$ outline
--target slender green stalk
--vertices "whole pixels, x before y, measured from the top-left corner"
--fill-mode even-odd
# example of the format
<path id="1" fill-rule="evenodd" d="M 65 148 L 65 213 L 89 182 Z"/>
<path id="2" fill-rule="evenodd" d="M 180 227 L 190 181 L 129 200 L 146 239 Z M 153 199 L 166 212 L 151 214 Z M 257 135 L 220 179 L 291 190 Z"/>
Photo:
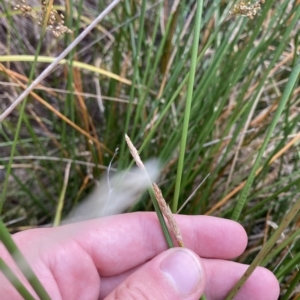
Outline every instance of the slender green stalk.
<path id="1" fill-rule="evenodd" d="M 69 162 L 66 167 L 64 179 L 63 186 L 59 199 L 56 211 L 55 218 L 53 224 L 54 227 L 59 226 L 60 222 L 61 222 L 62 210 L 64 205 L 64 201 L 67 187 L 69 176 L 71 164 L 71 162 Z"/>
<path id="2" fill-rule="evenodd" d="M 239 217 L 244 206 L 251 187 L 255 177 L 257 171 L 260 166 L 261 160 L 265 150 L 271 138 L 276 125 L 292 92 L 296 82 L 298 79 L 300 71 L 300 56 L 299 56 L 296 64 L 292 71 L 287 84 L 285 88 L 281 99 L 273 119 L 268 129 L 266 136 L 258 154 L 252 169 L 236 205 L 232 215 L 232 220 L 238 220 Z M 300 9 L 298 9 L 298 14 L 300 11 Z"/>
<path id="3" fill-rule="evenodd" d="M 289 285 L 287 290 L 283 296 L 282 296 L 281 300 L 287 300 L 291 299 L 291 296 L 294 292 L 296 288 L 300 281 L 300 271 L 298 271 L 296 276 L 294 277 L 292 281 Z"/>
<path id="4" fill-rule="evenodd" d="M 259 265 L 266 256 L 270 251 L 280 237 L 280 236 L 284 230 L 294 218 L 296 216 L 300 209 L 300 199 L 298 199 L 294 205 L 293 205 L 280 224 L 273 234 L 267 242 L 263 247 L 259 253 L 255 258 L 247 270 L 231 291 L 226 298 L 226 300 L 230 300 L 235 298 L 234 297 L 241 288 L 242 286 L 250 276 L 258 265 Z"/>
<path id="5" fill-rule="evenodd" d="M 300 178 L 295 179 L 297 180 L 291 182 L 291 183 L 284 185 L 284 187 L 280 189 L 270 196 L 263 200 L 258 203 L 258 204 L 251 208 L 246 210 L 243 217 L 252 213 L 253 213 L 261 208 L 266 207 L 267 203 L 272 201 L 272 199 L 276 199 L 276 196 L 284 192 L 289 191 L 290 188 L 295 185 L 299 185 L 300 183 Z"/>
<path id="6" fill-rule="evenodd" d="M 0 239 L 10 254 L 21 271 L 32 287 L 40 298 L 42 300 L 51 300 L 50 296 L 49 296 L 39 280 L 35 274 L 24 256 L 18 248 L 14 242 L 11 236 L 7 230 L 1 218 L 0 221 Z"/>
<path id="7" fill-rule="evenodd" d="M 27 102 L 27 96 L 26 96 L 21 106 L 21 107 L 14 137 L 14 141 L 12 147 L 10 155 L 10 159 L 7 166 L 5 179 L 1 196 L 0 201 L 0 215 L 1 215 L 6 196 L 7 188 L 8 184 L 8 180 L 11 173 L 11 167 L 13 162 L 13 158 L 15 154 L 16 150 L 17 143 L 18 141 L 21 128 L 22 122 L 25 117 L 24 113 Z M 39 40 L 33 63 L 31 69 L 28 82 L 28 86 L 31 83 L 36 69 L 37 60 L 40 53 L 41 48 L 44 36 L 45 36 L 45 31 L 44 29 Z"/>
<path id="8" fill-rule="evenodd" d="M 146 5 L 147 1 L 143 0 L 142 3 L 141 12 L 139 21 L 139 28 L 137 45 L 136 49 L 136 53 L 133 53 L 134 57 L 134 70 L 131 88 L 130 89 L 130 98 L 126 116 L 125 128 L 125 132 L 128 132 L 128 129 L 130 121 L 132 117 L 132 104 L 134 99 L 135 89 L 135 84 L 140 81 L 139 80 L 139 65 L 140 59 L 139 59 L 141 48 L 144 32 L 144 23 L 145 19 Z M 121 148 L 120 152 L 120 156 L 124 157 L 125 146 L 125 142 L 123 142 Z M 127 162 L 125 159 L 121 161 L 125 164 L 127 164 Z M 131 134 L 134 135 L 134 132 Z M 120 167 L 122 167 L 121 164 Z"/>
<path id="9" fill-rule="evenodd" d="M 261 263 L 261 264 L 259 265 L 264 266 L 270 261 L 279 253 L 286 247 L 299 237 L 300 237 L 300 229 L 298 229 L 290 236 L 284 240 L 268 254 Z"/>
<path id="10" fill-rule="evenodd" d="M 147 88 L 146 89 L 142 95 L 141 103 L 144 103 L 146 98 L 147 98 L 149 93 L 150 89 L 152 86 L 154 79 L 157 74 L 158 70 L 158 66 L 160 62 L 162 56 L 165 49 L 166 42 L 171 28 L 173 17 L 174 19 L 174 13 L 171 13 L 167 21 L 164 34 L 159 44 L 159 46 L 156 52 L 154 62 L 152 66 L 151 71 L 149 75 L 149 78 L 146 79 L 147 84 Z M 156 102 L 159 103 L 159 101 Z"/>
<path id="11" fill-rule="evenodd" d="M 186 148 L 190 117 L 191 109 L 192 105 L 194 84 L 196 69 L 197 57 L 199 42 L 202 14 L 203 0 L 197 0 L 197 7 L 195 19 L 194 33 L 194 37 L 191 56 L 191 65 L 188 86 L 186 103 L 184 117 L 182 132 L 179 157 L 178 163 L 176 180 L 174 197 L 172 205 L 172 211 L 175 212 L 178 210 L 178 205 L 181 183 L 182 176 L 184 165 L 184 161 Z"/>
<path id="12" fill-rule="evenodd" d="M 151 188 L 148 189 L 151 199 L 161 227 L 167 243 L 169 248 L 175 247 L 174 246 L 174 245 L 168 228 L 163 215 L 155 197 L 153 189 L 151 184 Z"/>
<path id="13" fill-rule="evenodd" d="M 29 292 L 26 288 L 18 278 L 11 270 L 5 262 L 0 257 L 0 269 L 5 276 L 15 288 L 19 293 L 25 300 L 34 300 L 34 298 Z"/>
<path id="14" fill-rule="evenodd" d="M 154 45 L 157 34 L 160 17 L 159 14 L 157 14 L 154 26 L 153 27 L 153 32 L 151 40 L 151 44 L 149 45 L 149 49 L 147 49 L 147 54 L 145 58 L 145 62 L 146 67 L 141 77 L 143 78 L 141 85 L 143 87 L 147 86 L 147 81 L 148 75 L 151 69 L 152 69 L 151 56 L 153 53 L 155 45 Z M 146 91 L 142 89 L 142 96 L 138 98 L 138 103 L 134 118 L 133 127 L 135 129 L 137 128 L 139 120 L 143 121 L 143 118 L 141 118 L 142 114 L 142 111 L 145 106 L 145 102 L 146 100 L 144 96 L 143 97 L 143 93 L 146 93 Z M 158 11 L 160 11 L 163 5 L 163 2 L 161 2 L 158 8 Z"/>
<path id="15" fill-rule="evenodd" d="M 298 252 L 289 261 L 282 266 L 280 268 L 275 274 L 276 277 L 280 280 L 282 280 L 282 277 L 293 270 L 300 262 L 300 252 Z"/>

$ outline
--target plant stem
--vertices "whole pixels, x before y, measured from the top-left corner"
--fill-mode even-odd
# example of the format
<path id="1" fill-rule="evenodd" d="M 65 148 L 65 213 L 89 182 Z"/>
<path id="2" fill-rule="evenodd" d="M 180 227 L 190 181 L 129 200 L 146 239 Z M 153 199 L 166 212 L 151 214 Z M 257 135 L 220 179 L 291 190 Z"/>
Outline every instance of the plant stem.
<path id="1" fill-rule="evenodd" d="M 1 218 L 0 220 L 0 239 L 12 257 L 19 268 L 22 272 L 25 277 L 31 285 L 34 290 L 41 300 L 51 300 L 50 296 L 48 294 L 35 274 L 24 256 L 18 248 L 14 242 L 3 222 Z"/>
<path id="2" fill-rule="evenodd" d="M 200 31 L 201 26 L 202 14 L 203 0 L 197 0 L 197 8 L 195 20 L 194 35 L 191 57 L 191 63 L 190 74 L 188 84 L 187 97 L 183 125 L 181 138 L 180 149 L 177 171 L 174 199 L 173 198 L 172 210 L 174 214 L 178 209 L 178 205 L 181 183 L 182 176 L 184 164 L 184 160 L 186 148 L 187 138 L 189 126 L 190 115 L 192 103 L 195 75 L 196 71 L 197 59 Z"/>
<path id="3" fill-rule="evenodd" d="M 19 279 L 17 277 L 3 260 L 4 259 L 0 258 L 0 269 L 5 276 L 15 288 L 19 293 L 25 300 L 34 300 L 34 298 L 29 292 Z"/>

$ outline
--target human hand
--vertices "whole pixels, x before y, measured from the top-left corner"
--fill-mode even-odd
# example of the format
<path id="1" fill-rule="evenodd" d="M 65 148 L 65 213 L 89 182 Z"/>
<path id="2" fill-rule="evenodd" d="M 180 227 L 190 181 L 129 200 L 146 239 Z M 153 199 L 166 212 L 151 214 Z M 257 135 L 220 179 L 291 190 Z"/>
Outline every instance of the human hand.
<path id="1" fill-rule="evenodd" d="M 247 237 L 245 231 L 238 223 L 228 220 L 204 216 L 192 216 L 174 215 L 182 232 L 185 245 L 188 249 L 182 248 L 168 249 L 155 213 L 130 213 L 53 228 L 28 230 L 14 235 L 14 239 L 52 299 L 87 300 L 106 299 L 110 300 L 119 299 L 198 299 L 204 293 L 207 299 L 224 299 L 228 293 L 245 271 L 248 266 L 226 260 L 239 256 L 244 250 L 247 243 Z M 279 285 L 274 275 L 266 269 L 258 267 L 241 289 L 235 299 L 276 300 L 279 294 Z M 22 299 L 3 275 L 0 273 L 0 299 L 6 300 L 17 300 Z M 6 250 L 0 245 L 0 256 L 12 269 L 16 274 L 20 274 Z M 35 293 L 25 284 L 33 294 Z M 24 278 L 20 276 L 24 283 Z"/>

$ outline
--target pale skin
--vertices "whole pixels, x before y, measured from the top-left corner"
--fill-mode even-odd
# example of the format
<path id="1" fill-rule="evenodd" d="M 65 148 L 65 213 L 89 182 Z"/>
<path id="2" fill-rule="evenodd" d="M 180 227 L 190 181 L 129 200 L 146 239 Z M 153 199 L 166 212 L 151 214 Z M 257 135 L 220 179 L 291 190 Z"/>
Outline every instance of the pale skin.
<path id="1" fill-rule="evenodd" d="M 127 300 L 148 299 L 178 299 L 198 300 L 204 292 L 208 300 L 224 299 L 233 286 L 246 270 L 247 266 L 229 260 L 242 254 L 247 244 L 247 236 L 243 228 L 238 223 L 228 220 L 218 218 L 202 216 L 175 216 L 182 233 L 186 249 L 178 248 L 168 249 L 161 230 L 155 213 L 143 213 L 125 214 L 53 228 L 29 230 L 14 235 L 14 239 L 24 254 L 51 298 L 55 300 L 64 299 L 73 300 L 123 299 Z M 242 300 L 277 300 L 279 295 L 279 285 L 274 275 L 266 269 L 258 267 L 239 292 L 235 299 Z M 17 300 L 22 299 L 1 273 L 0 278 L 0 299 L 6 299 Z M 19 275 L 18 271 L 4 247 L 0 244 L 0 256 Z M 175 274 L 174 278 L 169 274 Z"/>

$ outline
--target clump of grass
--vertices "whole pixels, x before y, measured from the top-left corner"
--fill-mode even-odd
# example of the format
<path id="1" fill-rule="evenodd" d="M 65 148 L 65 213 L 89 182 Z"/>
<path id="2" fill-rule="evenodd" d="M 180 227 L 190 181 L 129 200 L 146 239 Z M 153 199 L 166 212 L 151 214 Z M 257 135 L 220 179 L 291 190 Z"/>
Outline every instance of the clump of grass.
<path id="1" fill-rule="evenodd" d="M 88 194 L 94 182 L 106 169 L 116 148 L 124 149 L 115 159 L 112 168 L 127 168 L 131 159 L 125 146 L 124 135 L 126 130 L 145 161 L 156 156 L 162 163 L 161 180 L 157 183 L 165 199 L 178 199 L 178 203 L 166 203 L 172 207 L 180 207 L 195 189 L 193 197 L 181 212 L 185 214 L 206 214 L 238 220 L 245 228 L 249 236 L 249 243 L 245 254 L 236 260 L 242 263 L 251 263 L 272 237 L 276 236 L 270 222 L 280 225 L 300 196 L 299 187 L 299 97 L 300 91 L 298 81 L 293 85 L 291 71 L 296 69 L 300 49 L 298 40 L 300 8 L 299 1 L 248 1 L 228 2 L 204 1 L 199 40 L 194 41 L 196 7 L 194 1 L 180 1 L 174 13 L 168 5 L 143 0 L 141 4 L 128 0 L 124 0 L 74 48 L 67 55 L 66 60 L 56 66 L 53 74 L 45 76 L 34 89 L 25 108 L 20 135 L 16 139 L 16 118 L 20 117 L 18 107 L 13 108 L 10 115 L 3 118 L 0 129 L 0 178 L 6 177 L 10 165 L 12 172 L 5 184 L 7 189 L 2 217 L 13 232 L 32 226 L 37 227 L 50 222 L 55 214 L 59 197 L 65 190 L 65 199 L 61 217 L 68 213 L 74 205 Z M 37 17 L 22 18 L 12 9 L 10 1 L 1 1 L 0 47 L 1 77 L 0 112 L 4 113 L 20 94 L 27 83 L 33 59 L 26 55 L 36 53 Z M 285 299 L 297 297 L 298 271 L 300 245 L 299 236 L 299 221 L 294 216 L 284 230 L 286 238 L 272 240 L 274 249 L 260 263 L 274 272 L 281 284 L 281 296 Z M 76 36 L 93 22 L 106 6 L 105 2 L 75 2 L 68 0 L 65 5 L 54 9 L 65 14 L 65 24 Z M 69 46 L 74 35 L 66 35 L 60 39 L 47 35 L 40 52 L 34 77 L 38 78 L 44 68 Z M 150 210 L 154 206 L 145 195 L 131 210 Z M 64 173 L 67 163 L 71 163 L 68 185 L 64 185 Z M 179 156 L 184 159 L 180 167 L 181 179 L 176 182 Z M 193 45 L 198 47 L 195 58 L 191 59 Z M 190 114 L 186 119 L 188 89 Z M 16 150 L 10 163 L 9 155 L 14 145 Z M 180 145 L 184 131 L 185 149 Z M 209 173 L 209 177 L 202 186 L 198 186 Z M 191 66 L 196 68 L 191 76 Z"/>

